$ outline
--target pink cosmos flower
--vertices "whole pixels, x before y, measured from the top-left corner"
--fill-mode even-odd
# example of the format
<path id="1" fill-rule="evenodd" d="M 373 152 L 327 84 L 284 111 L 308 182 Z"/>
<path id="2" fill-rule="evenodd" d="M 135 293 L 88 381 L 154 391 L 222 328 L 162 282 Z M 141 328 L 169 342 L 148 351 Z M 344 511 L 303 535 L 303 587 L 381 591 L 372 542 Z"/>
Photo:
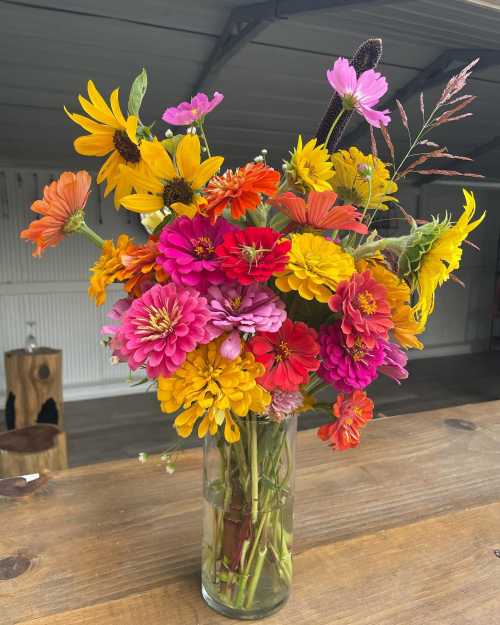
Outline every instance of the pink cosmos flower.
<path id="1" fill-rule="evenodd" d="M 189 102 L 185 101 L 181 103 L 176 107 L 170 107 L 166 109 L 162 116 L 164 121 L 172 125 L 184 125 L 188 126 L 203 118 L 217 106 L 224 98 L 223 94 L 216 91 L 213 95 L 211 101 L 205 93 L 197 93 Z"/>
<path id="2" fill-rule="evenodd" d="M 349 393 L 357 389 L 365 389 L 377 376 L 377 369 L 385 363 L 386 354 L 384 341 L 377 341 L 371 348 L 366 345 L 360 336 L 356 338 L 354 345 L 350 348 L 346 345 L 339 321 L 333 324 L 322 326 L 319 333 L 321 364 L 317 374 L 325 381 L 329 383 L 338 391 Z"/>
<path id="3" fill-rule="evenodd" d="M 342 99 L 343 105 L 346 110 L 356 110 L 373 127 L 387 126 L 390 121 L 389 110 L 378 111 L 373 108 L 388 90 L 387 80 L 379 73 L 372 69 L 362 72 L 358 78 L 354 67 L 350 65 L 348 59 L 340 57 L 336 61 L 332 69 L 327 70 L 327 78 L 330 84 Z"/>
<path id="4" fill-rule="evenodd" d="M 130 369 L 135 370 L 144 365 L 149 378 L 154 378 L 160 376 L 169 377 L 185 360 L 187 353 L 192 351 L 201 343 L 208 343 L 212 338 L 209 329 L 210 313 L 207 306 L 207 300 L 193 289 L 177 286 L 172 282 L 165 285 L 156 284 L 139 298 L 134 300 L 123 316 L 122 324 L 114 336 L 121 342 L 121 353 L 126 356 Z"/>
<path id="5" fill-rule="evenodd" d="M 380 373 L 392 378 L 399 384 L 401 379 L 407 379 L 409 374 L 405 367 L 408 360 L 406 353 L 397 345 L 387 341 L 383 341 L 385 355 L 383 363 L 379 368 Z"/>
<path id="6" fill-rule="evenodd" d="M 368 347 L 372 349 L 378 339 L 388 339 L 388 330 L 394 326 L 391 316 L 391 310 L 387 300 L 387 293 L 385 287 L 374 279 L 372 273 L 368 270 L 361 273 L 354 273 L 349 280 L 340 282 L 335 293 L 327 303 L 332 311 L 343 315 L 341 326 L 345 339 L 346 344 L 350 349 L 354 346 L 358 335 Z"/>
<path id="7" fill-rule="evenodd" d="M 104 325 L 101 329 L 101 334 L 104 338 L 102 339 L 106 346 L 110 348 L 112 353 L 112 362 L 116 363 L 121 362 L 126 362 L 127 358 L 123 351 L 123 341 L 121 340 L 118 332 L 121 327 L 118 325 Z M 128 297 L 117 300 L 113 307 L 107 312 L 106 317 L 114 321 L 121 322 L 125 314 L 132 304 L 134 298 Z"/>
<path id="8" fill-rule="evenodd" d="M 193 219 L 183 216 L 177 218 L 170 224 L 163 228 L 158 245 L 159 254 L 157 262 L 176 284 L 195 287 L 200 291 L 206 290 L 211 284 L 223 284 L 227 279 L 221 268 L 221 260 L 215 255 L 215 248 L 222 243 L 225 234 L 237 229 L 224 219 L 220 217 L 214 225 L 209 218 L 197 214 Z"/>

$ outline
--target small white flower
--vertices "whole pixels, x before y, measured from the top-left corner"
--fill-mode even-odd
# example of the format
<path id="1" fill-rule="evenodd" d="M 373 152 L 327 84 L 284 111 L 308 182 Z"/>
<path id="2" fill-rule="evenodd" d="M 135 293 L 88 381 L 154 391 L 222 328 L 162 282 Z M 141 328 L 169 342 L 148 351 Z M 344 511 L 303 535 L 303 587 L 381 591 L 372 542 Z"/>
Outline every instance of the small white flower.
<path id="1" fill-rule="evenodd" d="M 148 455 L 146 452 L 140 452 L 138 455 L 138 459 L 140 463 L 144 464 L 147 461 Z"/>
<path id="2" fill-rule="evenodd" d="M 264 157 L 261 155 L 259 155 L 254 158 L 254 162 L 259 163 L 264 161 Z"/>
<path id="3" fill-rule="evenodd" d="M 165 136 L 166 138 L 170 138 L 173 137 L 173 131 L 170 129 L 169 129 L 165 131 Z"/>
<path id="4" fill-rule="evenodd" d="M 266 155 L 268 154 L 268 150 L 265 148 L 264 147 L 261 151 L 261 154 L 265 156 Z"/>

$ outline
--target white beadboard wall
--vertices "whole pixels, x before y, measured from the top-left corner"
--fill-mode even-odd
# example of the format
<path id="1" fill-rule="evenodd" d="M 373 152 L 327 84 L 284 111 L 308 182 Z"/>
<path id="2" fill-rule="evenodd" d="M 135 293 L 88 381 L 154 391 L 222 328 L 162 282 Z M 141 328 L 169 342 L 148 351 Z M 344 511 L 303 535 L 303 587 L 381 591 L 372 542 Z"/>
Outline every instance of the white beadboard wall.
<path id="1" fill-rule="evenodd" d="M 44 185 L 59 175 L 59 171 L 12 169 L 0 169 L 0 352 L 23 346 L 27 332 L 26 321 L 33 320 L 37 323 L 35 332 L 40 344 L 63 349 L 65 399 L 125 392 L 128 371 L 125 365 L 111 366 L 108 353 L 100 344 L 99 335 L 100 327 L 106 322 L 105 313 L 120 296 L 121 291 L 117 285 L 110 288 L 107 302 L 99 309 L 86 297 L 88 269 L 98 255 L 98 249 L 81 236 L 69 236 L 58 248 L 49 248 L 41 259 L 31 257 L 32 245 L 19 239 L 19 233 L 35 217 L 29 208 L 35 198 L 41 197 Z M 121 231 L 135 236 L 139 242 L 146 238 L 135 216 L 122 210 L 117 212 L 109 199 L 102 200 L 94 186 L 87 205 L 87 223 L 105 238 L 111 238 Z M 5 391 L 4 361 L 0 359 L 0 395 Z"/>
<path id="2" fill-rule="evenodd" d="M 41 196 L 44 184 L 58 175 L 58 171 L 0 168 L 0 352 L 23 346 L 26 333 L 26 320 L 37 321 L 36 334 L 41 344 L 62 349 L 64 361 L 64 384 L 66 400 L 146 391 L 145 386 L 132 388 L 126 386 L 127 368 L 123 365 L 111 366 L 107 352 L 100 344 L 99 331 L 105 320 L 105 313 L 121 293 L 119 286 L 110 287 L 107 303 L 99 309 L 86 297 L 88 269 L 98 254 L 97 248 L 79 236 L 68 237 L 58 248 L 47 250 L 42 260 L 31 257 L 32 245 L 18 239 L 19 232 L 34 218 L 29 208 L 34 199 Z M 481 247 L 481 252 L 465 248 L 460 278 L 468 284 L 465 290 L 450 282 L 439 293 L 435 313 L 423 338 L 426 348 L 425 352 L 414 352 L 411 357 L 439 356 L 485 350 L 488 345 L 493 294 L 498 235 L 500 227 L 499 190 L 494 185 L 475 188 L 478 206 L 489 211 L 488 220 L 471 238 Z M 422 192 L 410 188 L 400 195 L 407 210 L 423 218 L 447 210 L 456 218 L 461 210 L 462 198 L 460 186 L 431 185 Z M 116 212 L 109 200 L 101 201 L 94 187 L 87 206 L 87 222 L 105 238 L 112 238 L 122 231 L 135 236 L 137 241 L 144 241 L 145 235 L 135 216 L 123 211 Z M 0 396 L 5 388 L 4 363 L 0 358 Z"/>

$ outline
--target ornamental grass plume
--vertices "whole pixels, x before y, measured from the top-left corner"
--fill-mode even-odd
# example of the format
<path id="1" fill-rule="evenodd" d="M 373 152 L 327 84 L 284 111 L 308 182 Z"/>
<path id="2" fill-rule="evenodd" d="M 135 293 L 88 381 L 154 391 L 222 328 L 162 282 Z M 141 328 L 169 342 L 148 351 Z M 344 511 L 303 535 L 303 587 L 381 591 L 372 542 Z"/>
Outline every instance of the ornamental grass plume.
<path id="1" fill-rule="evenodd" d="M 207 343 L 211 338 L 208 326 L 210 318 L 206 299 L 196 291 L 188 288 L 179 288 L 173 282 L 165 285 L 157 284 L 148 290 L 140 297 L 135 299 L 125 314 L 117 335 L 123 346 L 121 350 L 126 357 L 130 369 L 134 371 L 141 367 L 145 367 L 147 376 L 151 378 L 171 376 L 184 362 L 187 354 L 193 351 L 201 343 Z"/>
<path id="2" fill-rule="evenodd" d="M 158 380 L 158 397 L 163 412 L 170 413 L 180 411 L 175 420 L 174 424 L 178 434 L 184 438 L 190 435 L 196 422 L 199 421 L 197 434 L 201 439 L 208 434 L 215 436 L 219 427 L 223 427 L 225 440 L 231 444 L 240 440 L 240 429 L 234 418 L 245 418 L 251 410 L 261 415 L 271 400 L 270 394 L 255 381 L 264 373 L 264 366 L 256 362 L 252 353 L 245 351 L 234 360 L 228 360 L 219 353 L 222 340 L 222 336 L 206 345 L 201 345 L 187 356 L 185 363 L 169 378 L 160 376 Z"/>
<path id="3" fill-rule="evenodd" d="M 44 187 L 43 199 L 34 201 L 30 209 L 43 217 L 30 223 L 28 227 L 19 234 L 21 238 L 30 241 L 34 244 L 33 255 L 40 257 L 47 247 L 56 247 L 64 239 L 66 235 L 86 228 L 84 220 L 84 211 L 90 192 L 90 188 L 92 181 L 90 174 L 84 170 L 76 173 L 70 172 L 63 172 L 58 180 L 52 182 Z"/>

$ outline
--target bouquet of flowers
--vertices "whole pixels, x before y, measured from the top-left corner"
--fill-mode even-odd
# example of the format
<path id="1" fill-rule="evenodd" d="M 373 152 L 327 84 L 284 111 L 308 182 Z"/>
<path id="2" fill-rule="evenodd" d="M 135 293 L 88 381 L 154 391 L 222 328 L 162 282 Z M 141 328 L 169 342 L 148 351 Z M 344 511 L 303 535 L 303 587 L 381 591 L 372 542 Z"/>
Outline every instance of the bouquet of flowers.
<path id="1" fill-rule="evenodd" d="M 164 111 L 162 121 L 186 131 L 175 133 L 169 128 L 159 137 L 139 117 L 148 82 L 144 69 L 133 82 L 125 116 L 115 88 L 108 103 L 90 80 L 87 97 L 78 96 L 83 113 L 66 111 L 69 118 L 87 132 L 73 143 L 79 155 L 106 157 L 96 181 L 105 184 L 105 196 L 113 192 L 115 207 L 138 213 L 148 235 L 141 243 L 124 234 L 105 241 L 85 223 L 85 206 L 93 180 L 87 171 L 67 172 L 44 188 L 43 199 L 34 202 L 31 209 L 42 216 L 20 234 L 34 243 L 37 257 L 71 233 L 81 233 L 100 248 L 100 256 L 91 268 L 89 295 L 99 307 L 106 302 L 106 287 L 121 282 L 125 294 L 107 314 L 115 323 L 102 329 L 114 362 L 123 362 L 155 384 L 162 412 L 174 415 L 173 425 L 181 438 L 194 432 L 206 439 L 203 592 L 209 604 L 228 614 L 250 617 L 265 614 L 286 600 L 291 578 L 294 429 L 298 413 L 314 409 L 329 414 L 317 434 L 336 451 L 358 446 L 361 430 L 373 416 L 373 403 L 365 390 L 380 373 L 399 383 L 408 376 L 406 350 L 424 348 L 419 339 L 434 308 L 436 290 L 458 270 L 464 242 L 485 216 L 475 217 L 475 196 L 464 189 L 465 207 L 456 222 L 448 215 L 417 222 L 397 201 L 398 185 L 407 175 L 458 175 L 456 171 L 421 167 L 432 159 L 463 159 L 428 138 L 434 128 L 469 116 L 463 111 L 475 97 L 461 94 L 476 60 L 449 81 L 430 113 L 420 97 L 421 126 L 412 131 L 404 106 L 397 101 L 398 115 L 409 137 L 408 151 L 398 162 L 388 129 L 392 113 L 375 108 L 388 89 L 387 81 L 375 68 L 381 56 L 381 40 L 369 40 L 349 59 L 339 57 L 325 75 L 334 93 L 316 136 L 304 141 L 300 135 L 281 171 L 272 167 L 265 149 L 251 162 L 234 169 L 223 169 L 224 157 L 212 154 L 205 128 L 207 116 L 224 101 L 222 93 L 202 94 Z M 340 143 L 347 124 L 355 117 L 367 121 L 371 142 L 370 153 Z M 407 224 L 406 234 L 389 238 L 378 234 L 376 217 L 389 211 Z M 386 152 L 385 160 L 378 155 L 376 132 Z M 337 396 L 330 406 L 327 388 Z"/>

